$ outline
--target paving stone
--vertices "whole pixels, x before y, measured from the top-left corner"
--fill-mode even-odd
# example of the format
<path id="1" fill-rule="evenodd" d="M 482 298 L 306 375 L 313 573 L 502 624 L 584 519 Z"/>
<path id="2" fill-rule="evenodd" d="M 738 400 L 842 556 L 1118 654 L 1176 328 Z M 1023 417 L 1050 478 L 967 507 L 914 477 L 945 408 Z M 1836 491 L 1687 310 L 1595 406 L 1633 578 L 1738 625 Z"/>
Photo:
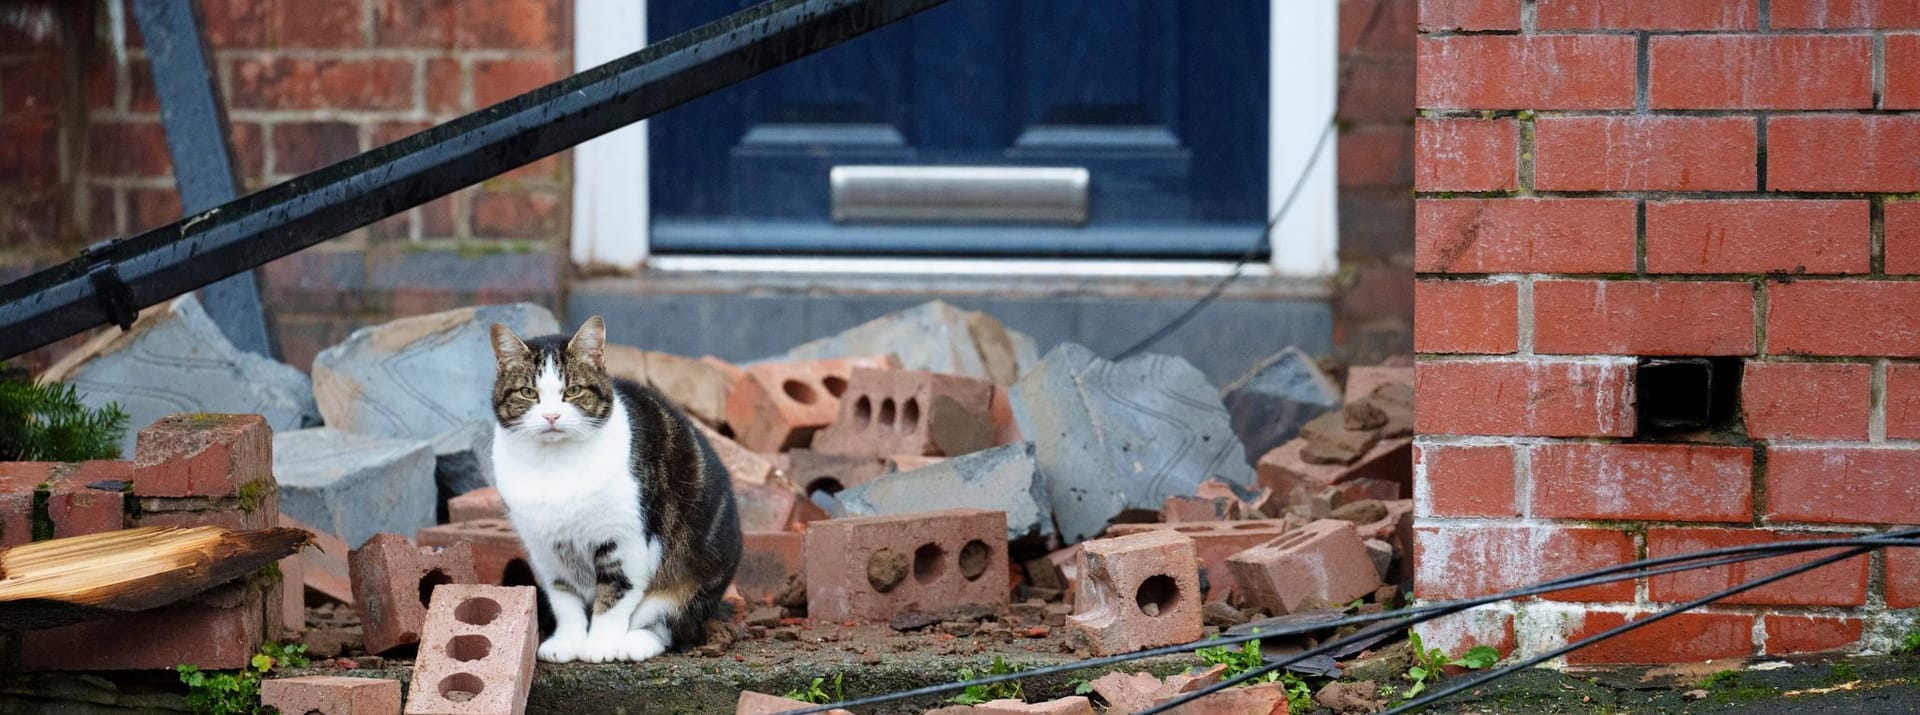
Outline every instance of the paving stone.
<path id="1" fill-rule="evenodd" d="M 743 368 L 744 378 L 735 384 L 727 402 L 728 423 L 740 444 L 757 452 L 769 453 L 809 446 L 816 431 L 832 423 L 840 410 L 840 395 L 844 393 L 853 370 L 859 368 L 897 369 L 900 363 L 892 354 L 884 354 L 834 359 L 753 364 Z"/>
<path id="2" fill-rule="evenodd" d="M 469 422 L 492 422 L 491 391 L 482 387 L 492 385 L 497 371 L 488 330 L 494 322 L 505 324 L 523 339 L 557 333 L 560 325 L 545 308 L 528 303 L 463 308 L 401 319 L 355 331 L 348 339 L 321 352 L 312 365 L 313 393 L 326 425 L 349 432 L 430 440 Z"/>
<path id="3" fill-rule="evenodd" d="M 1032 338 L 1006 328 L 1000 321 L 983 313 L 962 310 L 942 301 L 935 300 L 861 324 L 836 335 L 795 346 L 785 356 L 791 360 L 807 360 L 887 353 L 897 353 L 903 368 L 985 379 L 998 385 L 1010 385 L 1038 359 Z"/>
<path id="4" fill-rule="evenodd" d="M 465 542 L 443 548 L 417 547 L 405 537 L 383 532 L 349 555 L 350 571 L 356 607 L 365 636 L 364 645 L 369 653 L 379 654 L 400 646 L 419 642 L 429 598 L 437 585 L 449 583 L 474 584 L 476 579 L 472 546 Z"/>
<path id="5" fill-rule="evenodd" d="M 1300 429 L 1307 421 L 1342 406 L 1341 387 L 1320 370 L 1313 358 L 1297 348 L 1289 347 L 1265 359 L 1223 391 L 1223 401 L 1229 412 L 1233 429 L 1245 448 L 1246 459 L 1250 462 L 1298 435 Z"/>
<path id="6" fill-rule="evenodd" d="M 626 345 L 609 343 L 605 348 L 604 361 L 608 374 L 654 388 L 693 418 L 715 427 L 726 424 L 725 405 L 733 386 L 733 374 L 716 358 L 691 358 L 662 352 L 648 351 Z"/>
<path id="7" fill-rule="evenodd" d="M 491 454 L 495 423 L 489 422 L 468 422 L 432 439 L 435 462 L 435 476 L 439 496 L 442 500 L 494 485 L 493 465 Z"/>
<path id="8" fill-rule="evenodd" d="M 191 292 L 143 312 L 130 330 L 105 329 L 36 378 L 42 383 L 57 381 L 73 385 L 83 402 L 94 409 L 115 402 L 129 415 L 129 426 L 138 429 L 176 413 L 260 414 L 275 432 L 319 425 L 320 418 L 309 379 L 294 367 L 235 348 L 205 312 Z M 135 453 L 137 433 L 129 433 L 122 442 L 122 457 Z"/>
<path id="9" fill-rule="evenodd" d="M 1233 572 L 1226 561 L 1235 554 L 1282 536 L 1288 528 L 1284 521 L 1278 519 L 1173 523 L 1117 524 L 1108 529 L 1108 536 L 1123 536 L 1154 531 L 1172 531 L 1183 534 L 1192 539 L 1206 585 L 1206 602 L 1226 601 L 1237 589 Z"/>
<path id="10" fill-rule="evenodd" d="M 449 548 L 462 543 L 468 544 L 472 550 L 475 575 L 479 583 L 491 585 L 518 585 L 516 576 L 522 576 L 530 583 L 532 578 L 526 551 L 511 523 L 505 519 L 481 519 L 436 526 L 420 530 L 414 542 L 421 547 Z"/>
<path id="11" fill-rule="evenodd" d="M 1192 538 L 1173 530 L 1156 530 L 1143 533 L 1084 542 L 1079 557 L 1079 584 L 1072 616 L 1067 619 L 1070 640 L 1098 656 L 1191 642 L 1202 636 L 1202 603 L 1198 581 L 1198 564 Z"/>
<path id="12" fill-rule="evenodd" d="M 1350 521 L 1319 520 L 1265 544 L 1246 550 L 1229 558 L 1228 564 L 1249 603 L 1275 615 L 1284 615 L 1322 607 L 1338 607 L 1375 591 L 1382 584 L 1365 546 Z"/>
<path id="13" fill-rule="evenodd" d="M 896 515 L 926 510 L 928 505 L 956 508 L 988 509 L 1005 513 L 1007 521 L 1006 540 L 1015 543 L 1044 543 L 1053 533 L 1053 517 L 1044 481 L 1040 477 L 1031 442 L 989 449 L 949 459 L 914 470 L 897 473 L 839 492 L 836 496 L 845 513 L 850 516 Z"/>
<path id="14" fill-rule="evenodd" d="M 840 410 L 832 424 L 813 435 L 813 451 L 831 454 L 881 457 L 892 455 L 958 456 L 993 446 L 995 434 L 991 413 L 993 385 L 984 380 L 921 371 L 854 369 L 840 401 Z"/>
<path id="15" fill-rule="evenodd" d="M 949 509 L 903 515 L 837 519 L 811 523 L 806 533 L 806 575 L 809 617 L 837 622 L 851 618 L 884 621 L 903 611 L 935 613 L 969 606 L 1004 611 L 1009 599 L 1008 561 L 1004 513 L 974 509 Z"/>
<path id="16" fill-rule="evenodd" d="M 316 712 L 322 715 L 392 715 L 402 708 L 401 685 L 398 680 L 333 676 L 304 676 L 292 678 L 276 678 L 263 681 L 260 686 L 261 704 L 290 715 L 311 715 Z"/>
<path id="17" fill-rule="evenodd" d="M 513 587 L 449 584 L 434 588 L 409 691 L 405 715 L 518 715 L 524 713 L 533 678 L 539 633 L 536 615 L 536 589 L 530 585 Z"/>
<path id="18" fill-rule="evenodd" d="M 434 460 L 430 443 L 350 433 L 328 427 L 277 434 L 273 441 L 273 464 L 280 481 L 280 510 L 338 537 L 355 548 L 377 533 L 410 533 L 435 524 L 437 496 L 433 474 Z"/>
<path id="19" fill-rule="evenodd" d="M 506 519 L 506 509 L 503 499 L 496 488 L 489 486 L 460 495 L 448 501 L 449 522 L 460 522 L 481 519 Z"/>
<path id="20" fill-rule="evenodd" d="M 1213 478 L 1250 487 L 1256 480 L 1217 393 L 1197 369 L 1179 358 L 1147 353 L 1118 363 L 1102 360 L 1082 345 L 1065 344 L 1054 349 L 1012 388 L 1012 404 L 1022 433 L 1035 441 L 1037 462 L 1048 486 L 1051 504 L 1062 542 L 1072 543 L 1098 535 L 1114 517 L 1127 509 L 1158 510 L 1168 496 L 1192 494 L 1201 482 Z"/>

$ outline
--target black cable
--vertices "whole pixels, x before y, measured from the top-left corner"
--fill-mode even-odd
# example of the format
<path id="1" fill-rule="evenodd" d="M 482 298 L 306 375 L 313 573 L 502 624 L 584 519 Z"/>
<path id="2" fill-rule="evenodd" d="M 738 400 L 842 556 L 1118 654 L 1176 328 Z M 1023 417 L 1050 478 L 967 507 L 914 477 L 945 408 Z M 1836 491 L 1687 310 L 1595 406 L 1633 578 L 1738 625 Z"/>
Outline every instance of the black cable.
<path id="1" fill-rule="evenodd" d="M 1310 633 L 1344 626 L 1373 624 L 1384 620 L 1407 621 L 1387 629 L 1394 630 L 1489 603 L 1569 589 L 1782 556 L 1805 551 L 1872 545 L 1920 546 L 1920 528 L 1912 531 L 1842 539 L 1812 539 L 1721 548 L 1620 564 L 1491 595 L 1376 614 L 1361 615 L 1235 636 L 1218 637 L 1186 644 L 1161 647 L 970 680 L 930 686 L 783 712 L 779 715 L 807 715 L 837 708 L 857 707 L 960 690 L 973 685 L 985 685 L 1103 666 L 1149 657 L 1189 653 L 1198 648 Z M 1278 664 L 1284 666 L 1374 634 L 1370 633 L 1333 641 Z"/>

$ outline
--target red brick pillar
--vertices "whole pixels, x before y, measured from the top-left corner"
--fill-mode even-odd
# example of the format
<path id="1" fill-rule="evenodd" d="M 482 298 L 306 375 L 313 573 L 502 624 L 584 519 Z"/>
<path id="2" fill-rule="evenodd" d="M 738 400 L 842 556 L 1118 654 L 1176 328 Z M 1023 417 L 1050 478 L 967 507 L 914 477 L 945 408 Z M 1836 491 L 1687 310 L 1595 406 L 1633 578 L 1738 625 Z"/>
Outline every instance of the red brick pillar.
<path id="1" fill-rule="evenodd" d="M 1633 558 L 1920 522 L 1920 363 L 1920 281 L 1920 201 L 1920 116 L 1895 110 L 1920 109 L 1920 13 L 1912 3 L 1727 0 L 1723 2 L 1422 0 L 1419 22 L 1416 164 L 1416 286 L 1418 567 L 1416 593 L 1423 600 L 1475 596 Z M 1882 607 L 1920 605 L 1920 555 L 1851 559 L 1574 654 L 1572 662 L 1662 662 L 1810 651 L 1877 643 Z M 1484 641 L 1535 652 L 1797 562 L 1793 558 L 1592 588 L 1495 608 L 1428 629 L 1447 648 Z M 1742 376 L 1738 407 L 1706 429 L 1656 435 L 1641 423 L 1642 360 L 1677 357 L 1715 358 L 1718 380 Z"/>

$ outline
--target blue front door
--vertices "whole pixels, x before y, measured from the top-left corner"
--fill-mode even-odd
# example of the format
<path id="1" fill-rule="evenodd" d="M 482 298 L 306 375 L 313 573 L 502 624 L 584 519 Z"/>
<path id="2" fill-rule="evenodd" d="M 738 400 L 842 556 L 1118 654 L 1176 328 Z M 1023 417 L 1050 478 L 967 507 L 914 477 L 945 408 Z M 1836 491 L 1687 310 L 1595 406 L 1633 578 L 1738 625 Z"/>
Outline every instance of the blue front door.
<path id="1" fill-rule="evenodd" d="M 1264 220 L 1267 189 L 1268 0 L 953 0 L 947 4 L 666 113 L 651 122 L 652 245 L 660 252 L 1046 256 L 1050 255 L 1237 256 L 1256 243 Z M 854 216 L 855 191 L 834 189 L 836 166 L 847 176 L 871 175 L 882 192 L 912 195 L 918 181 L 953 167 L 998 167 L 992 174 L 1032 180 L 1039 191 L 1004 191 L 967 212 L 899 217 Z M 753 4 L 752 0 L 650 0 L 649 33 L 658 40 Z M 1080 212 L 1026 214 L 992 202 L 1032 198 L 1052 206 L 1054 194 L 1079 196 Z"/>

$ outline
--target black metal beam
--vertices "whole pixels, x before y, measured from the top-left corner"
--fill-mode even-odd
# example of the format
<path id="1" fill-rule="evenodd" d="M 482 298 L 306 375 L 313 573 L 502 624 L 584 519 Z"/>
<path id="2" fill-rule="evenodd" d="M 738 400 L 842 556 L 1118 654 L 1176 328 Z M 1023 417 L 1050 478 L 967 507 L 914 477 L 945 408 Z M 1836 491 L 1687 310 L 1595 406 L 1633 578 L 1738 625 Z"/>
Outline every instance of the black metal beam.
<path id="1" fill-rule="evenodd" d="M 96 248 L 79 258 L 0 287 L 0 358 L 14 356 L 98 325 L 130 321 L 130 313 L 299 250 L 547 156 L 939 4 L 946 0 L 772 0 L 681 34 L 627 56 L 407 138 L 125 240 Z"/>
<path id="2" fill-rule="evenodd" d="M 158 97 L 177 189 L 185 216 L 197 214 L 233 200 L 240 194 L 228 138 L 228 122 L 215 85 L 212 62 L 200 32 L 201 23 L 195 0 L 133 0 L 133 8 L 148 55 Z M 203 288 L 201 298 L 208 315 L 237 348 L 269 357 L 276 357 L 253 271 L 242 271 Z"/>

